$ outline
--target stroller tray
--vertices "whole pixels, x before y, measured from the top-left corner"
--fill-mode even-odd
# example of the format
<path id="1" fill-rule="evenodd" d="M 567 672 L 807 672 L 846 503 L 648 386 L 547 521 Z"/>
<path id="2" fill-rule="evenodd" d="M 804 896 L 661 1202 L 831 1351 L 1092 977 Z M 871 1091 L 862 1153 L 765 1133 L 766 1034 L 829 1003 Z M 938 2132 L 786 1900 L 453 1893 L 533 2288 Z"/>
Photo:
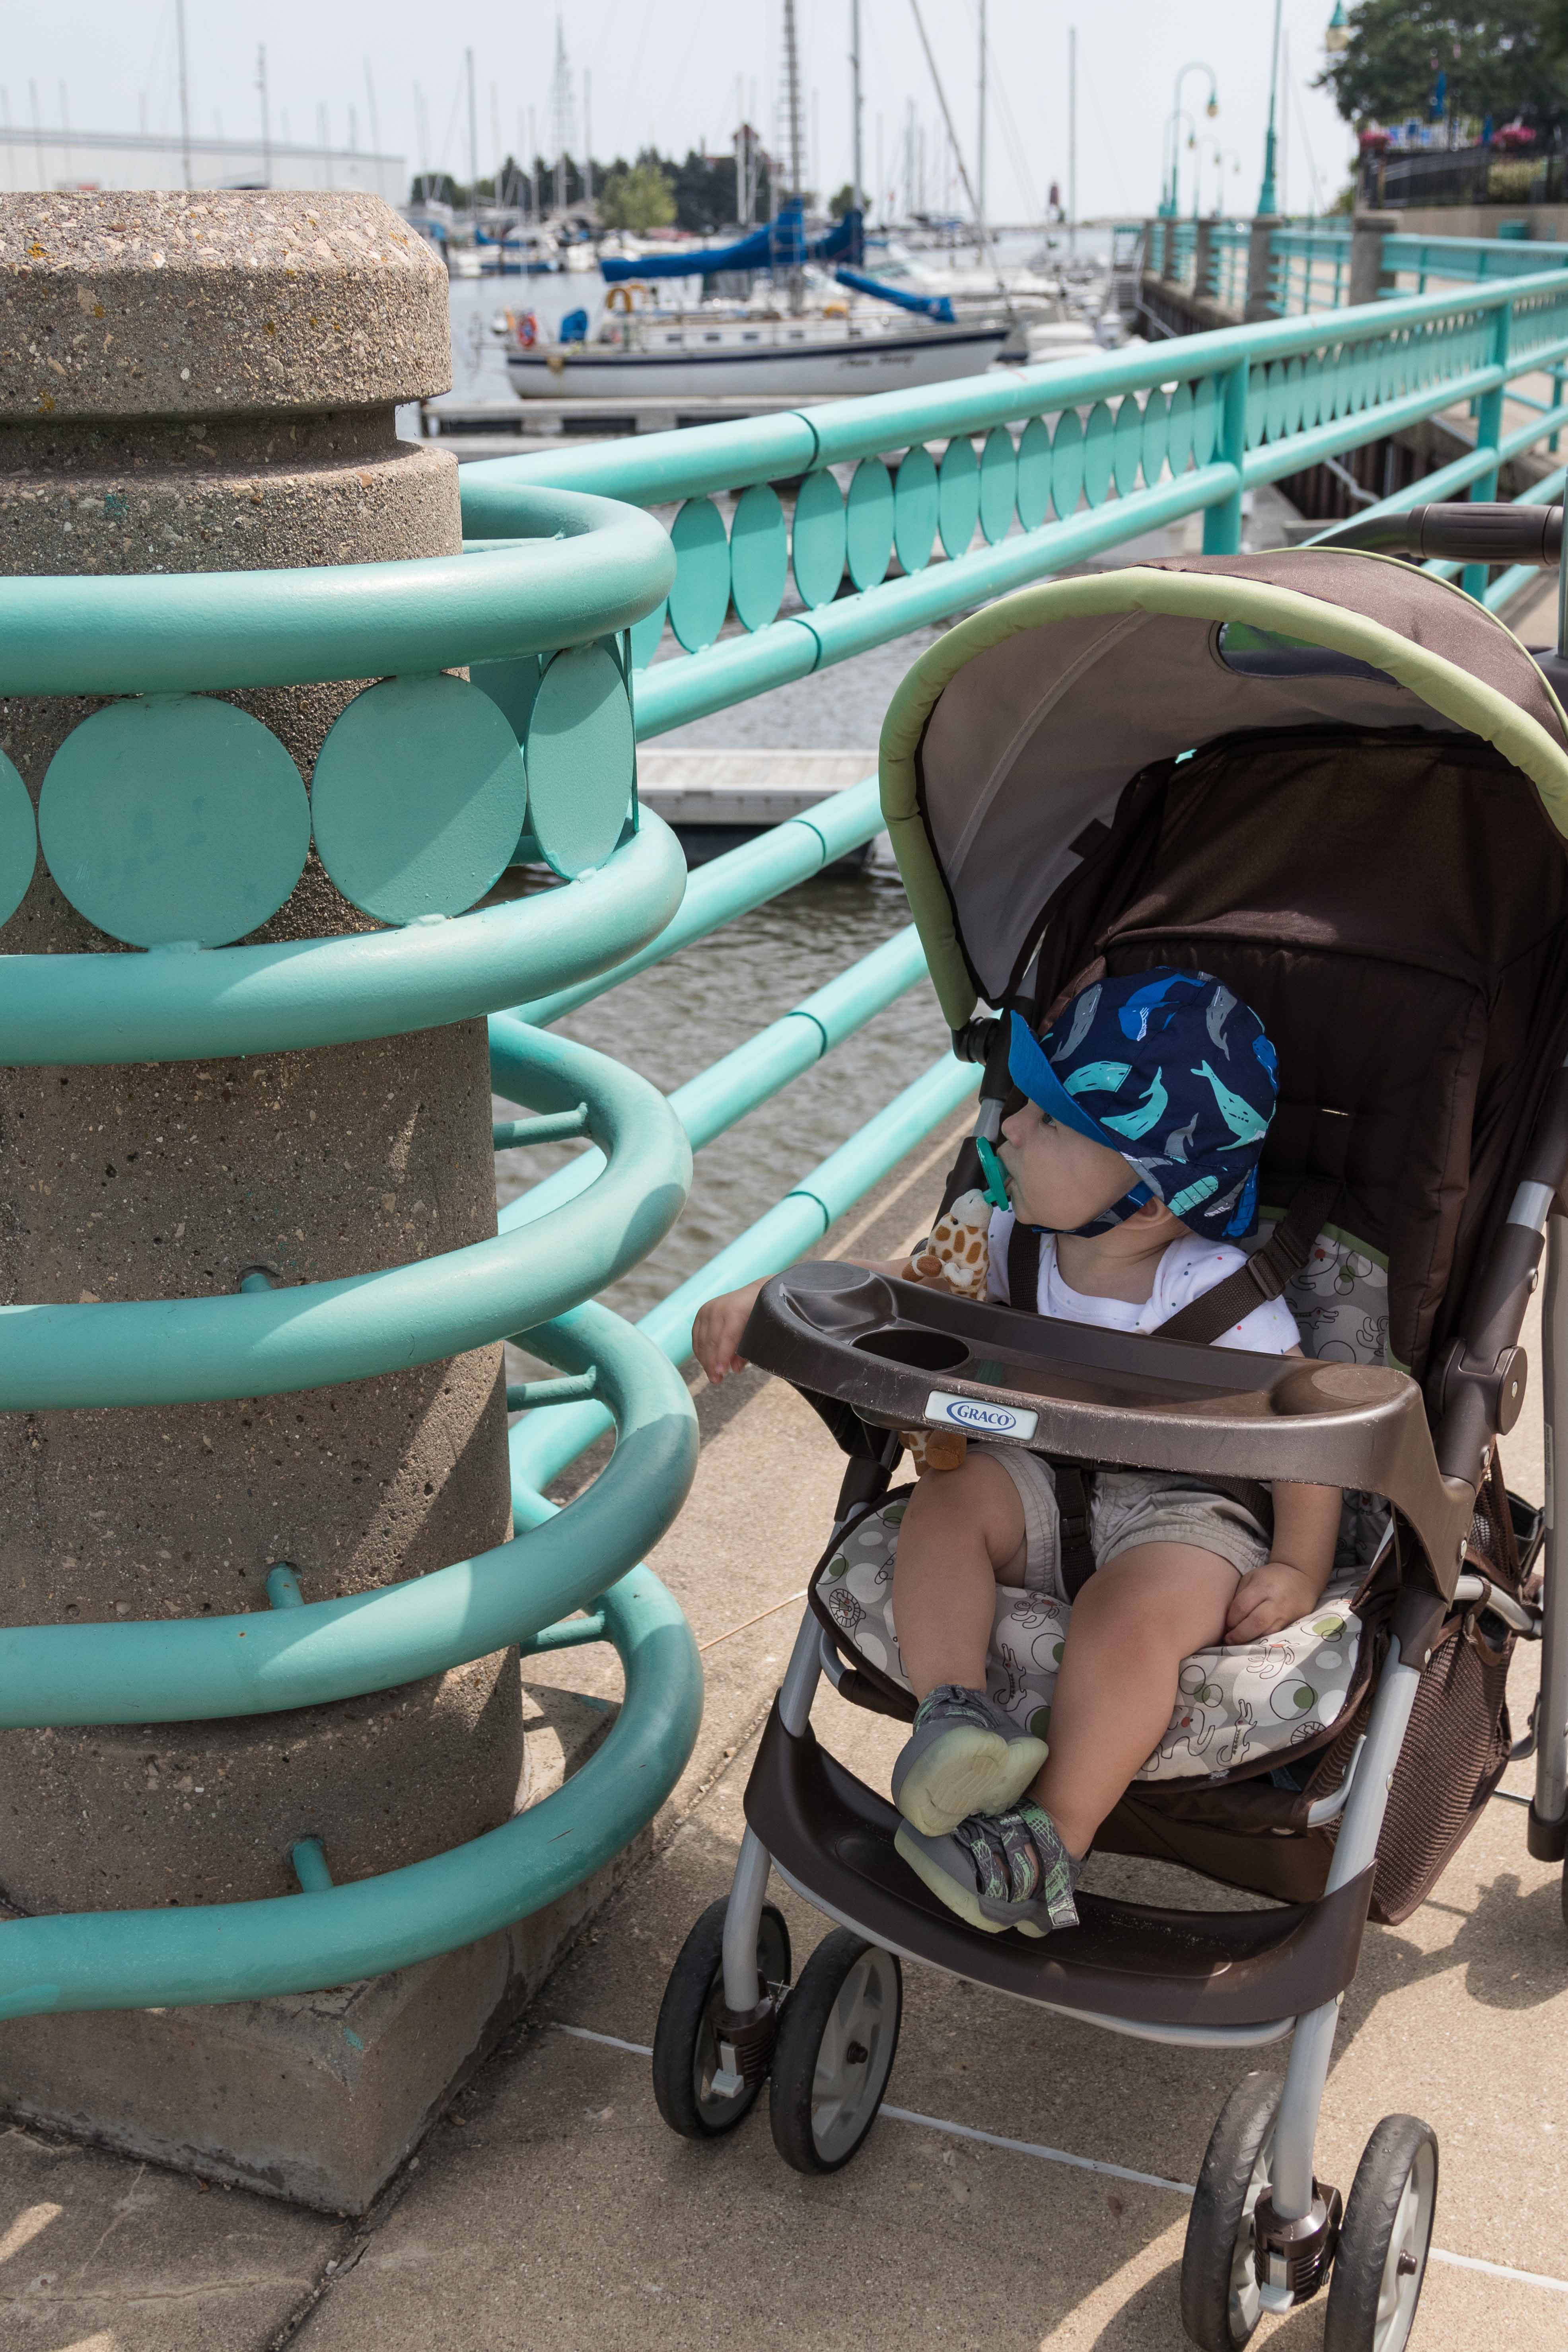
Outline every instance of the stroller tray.
<path id="1" fill-rule="evenodd" d="M 1354 1976 L 1371 1894 L 1372 1870 L 1316 1903 L 1234 1913 L 1166 1910 L 1081 1893 L 1079 1927 L 1040 1939 L 976 1931 L 947 1910 L 905 1866 L 893 1849 L 899 1814 L 823 1749 L 809 1727 L 797 1738 L 785 1730 L 775 1703 L 745 1792 L 745 1815 L 778 1868 L 800 1891 L 879 1944 L 1020 1998 L 1139 2025 L 1226 2029 L 1283 2022 L 1337 1996 Z"/>
<path id="2" fill-rule="evenodd" d="M 1337 1486 L 1384 1496 L 1410 1519 L 1439 1581 L 1451 1590 L 1473 1508 L 1473 1489 L 1439 1475 L 1418 1385 L 1405 1374 L 1382 1367 L 1280 1357 L 1070 1323 L 898 1280 L 848 1264 L 805 1262 L 772 1279 L 758 1297 L 741 1343 L 743 1356 L 805 1389 L 843 1400 L 866 1423 L 889 1428 L 955 1427 L 981 1440 L 1091 1461 L 1220 1475 Z"/>

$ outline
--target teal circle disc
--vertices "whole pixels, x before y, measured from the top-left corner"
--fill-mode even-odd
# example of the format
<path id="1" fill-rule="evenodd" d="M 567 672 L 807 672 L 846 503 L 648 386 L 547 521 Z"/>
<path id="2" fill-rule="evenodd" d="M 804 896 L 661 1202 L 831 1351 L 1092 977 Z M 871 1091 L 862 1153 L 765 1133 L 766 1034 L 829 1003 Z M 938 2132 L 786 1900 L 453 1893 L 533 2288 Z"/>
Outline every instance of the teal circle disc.
<path id="1" fill-rule="evenodd" d="M 1114 421 L 1108 404 L 1101 400 L 1092 407 L 1084 428 L 1083 457 L 1084 472 L 1083 477 L 1084 494 L 1090 507 L 1098 508 L 1108 497 L 1111 478 Z"/>
<path id="2" fill-rule="evenodd" d="M 797 590 L 807 609 L 816 609 L 833 601 L 837 595 L 845 570 L 847 527 L 843 497 L 832 471 L 823 468 L 806 475 L 797 492 L 793 516 L 792 555 Z"/>
<path id="3" fill-rule="evenodd" d="M 31 800 L 17 771 L 8 759 L 0 752 L 0 924 L 4 924 L 17 908 L 30 886 L 37 863 L 37 837 Z"/>
<path id="4" fill-rule="evenodd" d="M 313 771 L 311 809 L 318 856 L 334 885 L 350 902 L 385 923 L 405 924 L 425 915 L 461 913 L 485 894 L 510 861 L 523 826 L 527 791 L 522 756 L 508 716 L 484 689 L 454 677 L 437 675 L 393 678 L 365 689 L 342 712 L 328 734 Z"/>
<path id="5" fill-rule="evenodd" d="M 931 561 L 939 516 L 939 492 L 936 465 L 925 446 L 917 445 L 907 450 L 899 464 L 894 489 L 894 532 L 896 555 L 904 572 L 910 575 L 925 568 Z"/>
<path id="6" fill-rule="evenodd" d="M 1037 416 L 1028 421 L 1018 444 L 1016 500 L 1019 521 L 1026 531 L 1042 526 L 1049 510 L 1051 486 L 1051 445 L 1049 429 L 1042 417 Z"/>
<path id="7" fill-rule="evenodd" d="M 40 794 L 37 830 L 47 867 L 66 898 L 100 930 L 127 944 L 148 948 L 174 943 L 218 946 L 243 937 L 266 921 L 289 897 L 303 868 L 310 841 L 310 807 L 298 771 L 281 743 L 253 716 L 219 700 L 195 695 L 124 699 L 102 708 L 72 731 L 50 762 Z"/>
<path id="8" fill-rule="evenodd" d="M 893 550 L 895 521 L 894 490 L 889 469 L 880 457 L 867 457 L 858 465 L 850 483 L 846 511 L 847 568 L 855 589 L 859 593 L 878 585 L 886 575 Z"/>
<path id="9" fill-rule="evenodd" d="M 633 667 L 637 669 L 646 668 L 653 662 L 662 637 L 668 613 L 668 599 L 664 599 L 651 611 L 632 625 L 630 633 Z"/>
<path id="10" fill-rule="evenodd" d="M 1144 444 L 1144 415 L 1136 397 L 1130 394 L 1123 397 L 1116 412 L 1112 438 L 1112 478 L 1119 497 L 1127 497 L 1136 488 Z"/>
<path id="11" fill-rule="evenodd" d="M 988 544 L 994 545 L 1005 537 L 1013 522 L 1017 489 L 1017 455 L 1009 431 L 999 425 L 987 435 L 980 457 L 979 514 L 981 530 Z"/>
<path id="12" fill-rule="evenodd" d="M 1067 520 L 1077 513 L 1082 494 L 1084 480 L 1083 431 L 1077 411 L 1068 408 L 1058 417 L 1052 446 L 1052 501 L 1058 518 Z"/>
<path id="13" fill-rule="evenodd" d="M 962 434 L 949 441 L 939 468 L 939 530 L 944 551 L 951 561 L 966 552 L 973 537 L 980 509 L 979 462 L 971 439 Z"/>
<path id="14" fill-rule="evenodd" d="M 635 772 L 635 735 L 631 702 L 619 664 L 604 645 L 588 645 L 562 651 L 548 664 L 533 707 L 527 740 L 530 826 L 543 858 L 559 876 L 568 879 L 605 863 L 616 846 L 628 814 Z"/>
<path id="15" fill-rule="evenodd" d="M 770 624 L 777 615 L 787 582 L 788 565 L 787 529 L 783 507 L 774 489 L 764 484 L 754 484 L 742 492 L 736 504 L 730 532 L 731 591 L 737 617 L 749 633 Z"/>
<path id="16" fill-rule="evenodd" d="M 671 525 L 670 537 L 677 559 L 677 572 L 668 598 L 669 621 L 679 643 L 689 652 L 702 650 L 718 638 L 729 606 L 731 592 L 731 555 L 723 518 L 710 498 L 692 498 L 683 504 Z"/>

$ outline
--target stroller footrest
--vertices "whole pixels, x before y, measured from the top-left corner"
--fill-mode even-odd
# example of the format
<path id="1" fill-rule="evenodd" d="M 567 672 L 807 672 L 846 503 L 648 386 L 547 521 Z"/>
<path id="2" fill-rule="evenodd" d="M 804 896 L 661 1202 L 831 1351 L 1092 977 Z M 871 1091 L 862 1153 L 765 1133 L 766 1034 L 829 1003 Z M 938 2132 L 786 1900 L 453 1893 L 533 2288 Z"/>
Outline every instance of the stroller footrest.
<path id="1" fill-rule="evenodd" d="M 745 1793 L 746 1819 L 781 1869 L 799 1888 L 877 1943 L 1016 1996 L 1141 2025 L 1208 2029 L 1260 2025 L 1299 2015 L 1337 1996 L 1353 1979 L 1371 1895 L 1372 1870 L 1319 1902 L 1239 1912 L 1179 1911 L 1079 1894 L 1079 1927 L 1040 1939 L 977 1931 L 951 1913 L 911 1874 L 893 1850 L 899 1813 L 824 1750 L 809 1727 L 797 1738 L 785 1731 L 774 1703 Z"/>

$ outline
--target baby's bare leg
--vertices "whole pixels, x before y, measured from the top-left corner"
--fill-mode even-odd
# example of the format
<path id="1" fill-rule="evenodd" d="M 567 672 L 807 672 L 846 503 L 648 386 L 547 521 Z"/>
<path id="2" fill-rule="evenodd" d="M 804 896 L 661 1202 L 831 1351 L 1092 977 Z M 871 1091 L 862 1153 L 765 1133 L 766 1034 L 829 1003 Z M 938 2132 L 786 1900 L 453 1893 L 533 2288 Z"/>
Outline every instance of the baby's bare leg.
<path id="1" fill-rule="evenodd" d="M 995 1460 L 972 1446 L 961 1468 L 921 1476 L 900 1527 L 894 1567 L 892 1609 L 904 1671 L 918 1699 L 949 1683 L 984 1691 L 998 1577 L 1016 1562 L 1021 1570 L 1025 1538 L 1023 1509 L 1011 1478 Z"/>
<path id="2" fill-rule="evenodd" d="M 1121 1552 L 1089 1579 L 1075 1601 L 1048 1726 L 1049 1758 L 1030 1790 L 1053 1819 L 1070 1854 L 1079 1856 L 1167 1729 L 1183 1659 L 1219 1642 L 1237 1584 L 1237 1569 L 1215 1553 L 1177 1543 L 1153 1542 Z"/>

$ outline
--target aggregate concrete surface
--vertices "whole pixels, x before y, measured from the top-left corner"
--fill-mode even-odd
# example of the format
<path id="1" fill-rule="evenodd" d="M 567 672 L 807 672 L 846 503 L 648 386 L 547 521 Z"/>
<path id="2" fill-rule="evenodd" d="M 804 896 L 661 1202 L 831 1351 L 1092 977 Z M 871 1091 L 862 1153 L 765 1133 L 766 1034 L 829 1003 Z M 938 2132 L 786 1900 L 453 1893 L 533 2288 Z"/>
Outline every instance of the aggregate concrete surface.
<path id="1" fill-rule="evenodd" d="M 888 2107 L 854 2163 L 837 2178 L 804 2180 L 774 2154 L 763 2100 L 726 2141 L 699 2148 L 671 2137 L 654 2111 L 647 2056 L 665 1978 L 691 1921 L 729 1883 L 753 1737 L 795 1631 L 797 1593 L 825 1531 L 836 1467 L 798 1399 L 753 1374 L 699 1397 L 706 1443 L 691 1503 L 653 1557 L 707 1647 L 708 1707 L 698 1751 L 661 1826 L 665 1843 L 629 1869 L 511 2038 L 457 2097 L 374 2211 L 356 2226 L 14 2131 L 0 2139 L 0 2341 L 23 2352 L 268 2352 L 289 2340 L 312 2352 L 531 2352 L 541 2343 L 612 2352 L 693 2347 L 980 2346 L 1007 2352 L 1176 2352 L 1184 2196 L 1227 2088 L 1256 2059 L 1133 2043 L 911 1968 Z M 1347 2188 L 1363 2144 L 1382 2114 L 1412 2110 L 1434 2123 L 1443 2148 L 1436 2241 L 1415 2352 L 1467 2352 L 1482 2333 L 1516 2352 L 1558 2352 L 1568 2340 L 1564 2052 L 1568 1967 L 1558 1870 L 1528 1858 L 1521 1805 L 1496 1801 L 1426 1904 L 1399 1929 L 1372 1929 L 1345 2009 L 1318 2144 L 1320 2175 Z M 913 1235 L 931 1180 L 920 1154 L 832 1238 L 835 1252 L 883 1255 Z M 868 1780 L 885 1773 L 900 1732 L 823 1692 L 816 1721 L 837 1753 Z M 1322 2340 L 1322 2299 L 1258 2331 L 1268 2352 L 1313 2352 Z M 1542 1486 L 1539 1418 L 1514 1433 L 1510 1484 L 1533 1496 Z M 1112 1860 L 1097 1883 L 1170 1900 L 1175 1874 Z M 825 1930 L 820 1917 L 774 1884 L 799 1962 Z M 596 1696 L 588 1650 L 550 1662 L 590 1700 Z M 1526 1716 L 1534 1654 L 1519 1654 L 1515 1719 Z"/>

